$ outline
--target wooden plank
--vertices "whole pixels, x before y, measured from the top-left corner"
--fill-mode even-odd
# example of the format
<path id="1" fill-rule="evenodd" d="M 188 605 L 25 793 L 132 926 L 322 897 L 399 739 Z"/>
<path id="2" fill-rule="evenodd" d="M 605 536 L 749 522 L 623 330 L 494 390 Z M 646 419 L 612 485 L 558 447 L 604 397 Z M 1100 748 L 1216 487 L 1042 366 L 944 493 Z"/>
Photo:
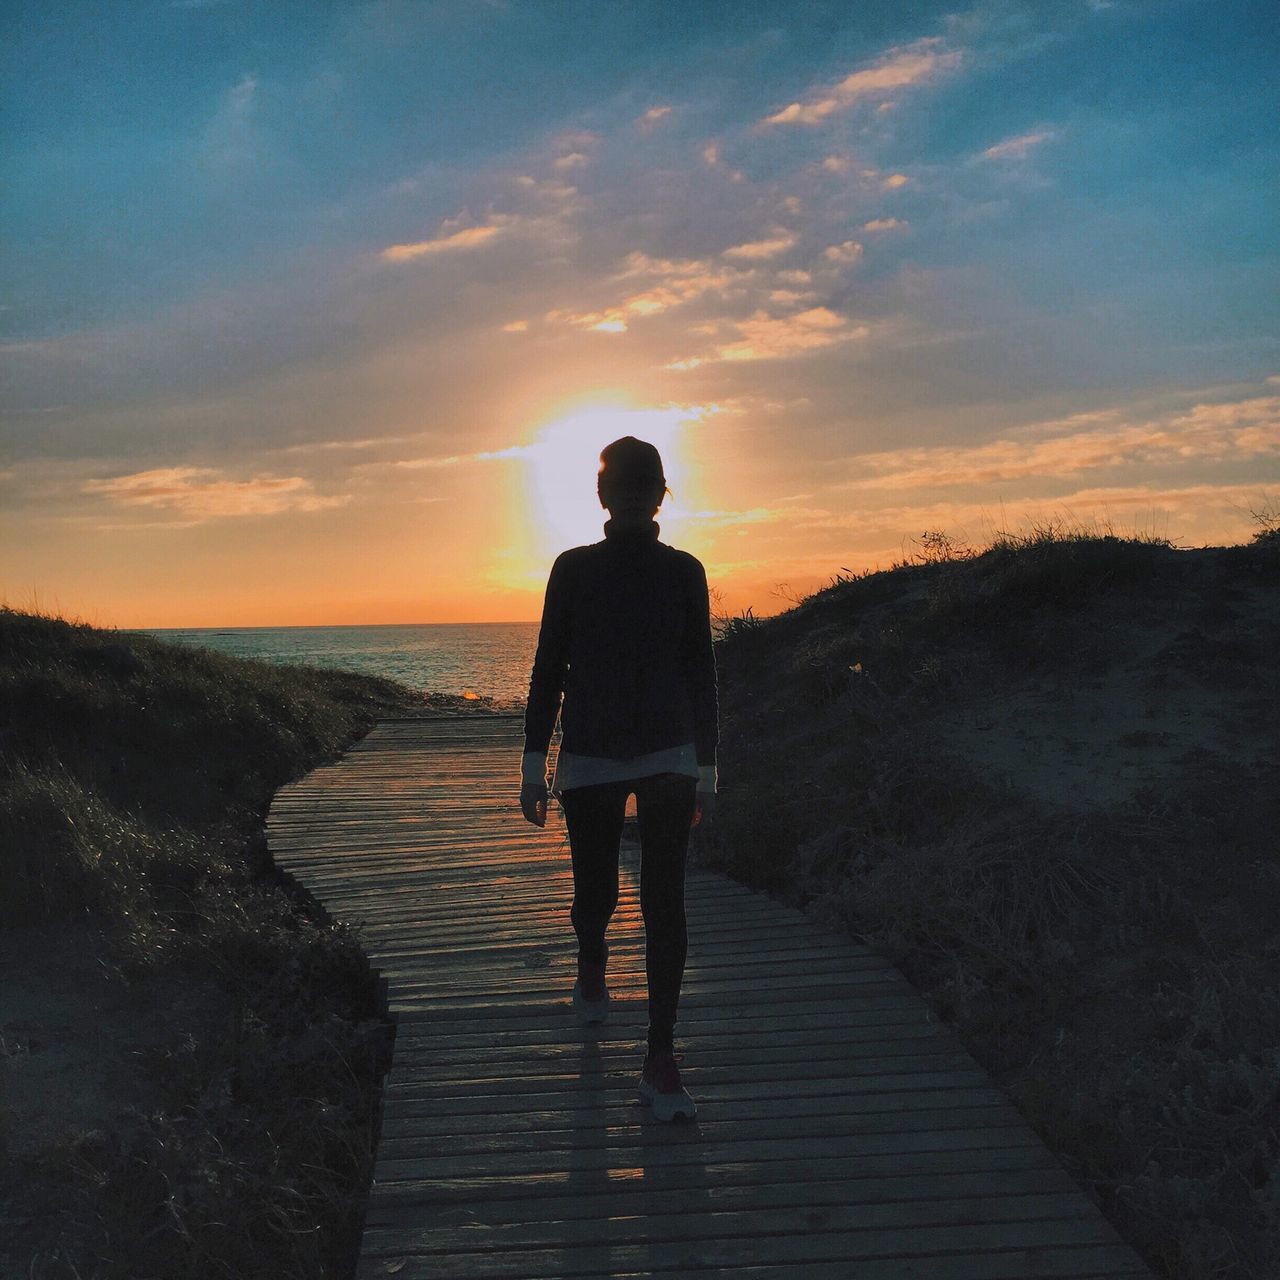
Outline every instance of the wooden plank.
<path id="1" fill-rule="evenodd" d="M 591 1224 L 591 1246 L 639 1243 L 654 1239 L 692 1241 L 749 1236 L 768 1236 L 793 1231 L 800 1220 L 809 1232 L 870 1232 L 888 1228 L 913 1228 L 1000 1223 L 1066 1222 L 1090 1217 L 1091 1208 L 1073 1189 L 1069 1192 L 1009 1194 L 998 1197 L 934 1197 L 893 1201 L 815 1203 L 743 1210 L 700 1205 L 700 1212 L 691 1212 L 687 1201 L 665 1213 L 650 1208 L 643 1218 L 631 1215 L 608 1217 Z M 501 1252 L 555 1247 L 563 1243 L 565 1220 L 554 1219 L 501 1224 L 420 1227 L 392 1226 L 376 1228 L 370 1236 L 371 1253 L 445 1253 L 474 1251 L 479 1243 L 485 1251 Z"/>
<path id="2" fill-rule="evenodd" d="M 751 1160 L 758 1163 L 804 1158 L 816 1149 L 812 1138 L 785 1140 L 702 1140 L 695 1125 L 661 1125 L 655 1120 L 650 1124 L 642 1107 L 636 1106 L 636 1121 L 643 1126 L 642 1140 L 610 1147 L 543 1151 L 535 1142 L 516 1153 L 502 1153 L 501 1164 L 505 1177 L 584 1175 L 619 1168 L 648 1170 L 654 1166 L 701 1165 L 707 1162 Z M 836 1146 L 850 1154 L 906 1155 L 926 1151 L 982 1151 L 992 1147 L 1033 1145 L 1037 1140 L 1024 1128 L 1002 1126 L 988 1129 L 937 1130 L 912 1133 L 868 1134 L 852 1138 L 841 1136 Z M 428 1170 L 440 1177 L 474 1177 L 493 1167 L 494 1157 L 487 1155 L 458 1155 L 434 1152 L 424 1155 L 383 1152 L 380 1146 L 378 1168 L 388 1177 L 422 1177 Z"/>
<path id="3" fill-rule="evenodd" d="M 907 1257 L 1022 1248 L 1030 1261 L 1036 1251 L 1054 1246 L 1114 1243 L 1098 1216 L 1027 1221 L 898 1226 L 878 1224 L 865 1230 L 817 1231 L 809 1227 L 802 1212 L 791 1217 L 788 1230 L 770 1235 L 743 1234 L 708 1238 L 682 1237 L 597 1243 L 597 1234 L 607 1235 L 609 1227 L 603 1222 L 554 1248 L 502 1251 L 475 1249 L 469 1252 L 451 1251 L 448 1258 L 405 1250 L 400 1235 L 379 1227 L 367 1230 L 362 1258 L 368 1275 L 377 1274 L 368 1264 L 387 1256 L 404 1263 L 398 1274 L 408 1277 L 485 1277 L 489 1280 L 536 1280 L 549 1276 L 614 1276 L 618 1270 L 646 1269 L 691 1276 L 705 1268 L 786 1263 L 796 1268 L 820 1261 L 864 1262 L 888 1256 Z M 698 1221 L 698 1215 L 691 1209 L 685 1220 Z M 1032 1268 L 1020 1274 L 1032 1278 L 1039 1273 Z"/>
<path id="4" fill-rule="evenodd" d="M 567 1135 L 611 1130 L 633 1121 L 633 1105 L 628 1101 L 576 1109 L 566 1107 L 463 1114 L 448 1111 L 425 1114 L 405 1099 L 384 1122 L 381 1135 L 385 1138 L 414 1134 L 440 1139 L 454 1135 L 537 1132 L 543 1142 L 567 1140 Z M 898 1111 L 910 1107 L 916 1115 L 944 1111 L 955 1118 L 982 1108 L 1008 1105 L 1006 1097 L 997 1090 L 965 1087 L 919 1091 L 905 1097 L 899 1091 L 841 1097 L 766 1097 L 736 1102 L 731 1118 L 699 1120 L 699 1133 L 714 1134 L 716 1125 L 764 1119 L 779 1120 Z"/>
<path id="5" fill-rule="evenodd" d="M 620 1102 L 632 1095 L 624 1086 L 608 1091 L 578 1087 L 568 1097 L 562 1081 L 553 1078 L 543 1090 L 459 1093 L 442 1088 L 438 1082 L 401 1081 L 397 1069 L 387 1081 L 385 1091 L 388 1102 L 399 1108 L 411 1100 L 420 1114 L 466 1114 L 554 1108 L 559 1105 L 589 1109 Z M 920 1072 L 895 1076 L 850 1077 L 834 1083 L 828 1079 L 795 1081 L 786 1092 L 793 1098 L 845 1099 L 866 1094 L 932 1092 L 938 1089 L 981 1087 L 989 1082 L 977 1068 L 958 1072 Z M 715 1098 L 721 1106 L 777 1097 L 776 1080 L 720 1085 L 715 1091 Z M 704 1111 L 709 1100 L 704 1095 L 699 1099 Z M 644 1112 L 636 1106 L 637 1115 Z"/>
<path id="6" fill-rule="evenodd" d="M 806 1114 L 746 1116 L 721 1112 L 699 1120 L 696 1140 L 714 1147 L 729 1142 L 748 1142 L 767 1152 L 774 1144 L 802 1139 L 863 1139 L 875 1135 L 937 1134 L 956 1130 L 987 1133 L 989 1129 L 1022 1126 L 1020 1114 L 1004 1100 L 996 1104 L 927 1109 L 908 1107 L 887 1111 L 812 1110 Z M 651 1140 L 626 1109 L 615 1105 L 608 1123 L 601 1123 L 598 1111 L 591 1114 L 590 1121 L 570 1128 L 545 1127 L 538 1136 L 539 1153 L 603 1151 L 618 1154 L 645 1145 Z M 450 1133 L 447 1148 L 452 1156 L 469 1156 L 527 1149 L 530 1129 L 512 1126 L 460 1133 L 456 1126 L 442 1125 Z M 441 1150 L 440 1132 L 422 1131 L 415 1116 L 398 1113 L 383 1131 L 380 1150 L 387 1159 L 407 1160 Z"/>
<path id="7" fill-rule="evenodd" d="M 647 1017 L 644 934 L 638 895 L 639 848 L 623 842 L 618 910 L 609 928 L 611 1015 L 603 1026 L 579 1027 L 569 1002 L 577 951 L 569 920 L 573 876 L 559 805 L 542 831 L 523 822 L 517 808 L 521 716 L 385 721 L 343 758 L 280 790 L 267 820 L 276 864 L 308 886 L 336 917 L 351 923 L 384 980 L 398 1031 L 358 1275 L 551 1278 L 728 1276 L 937 1280 L 1146 1276 L 1144 1269 L 958 1042 L 889 963 L 862 943 L 817 925 L 802 912 L 699 867 L 686 875 L 689 950 L 677 1032 L 685 1083 L 700 1104 L 696 1124 L 660 1124 L 635 1093 Z"/>
<path id="8" fill-rule="evenodd" d="M 728 1022 L 717 1035 L 700 1026 L 698 1033 L 684 1036 L 686 1046 L 696 1042 L 699 1061 L 710 1061 L 713 1054 L 735 1053 L 741 1057 L 750 1052 L 759 1060 L 784 1058 L 798 1050 L 830 1045 L 895 1045 L 902 1051 L 930 1051 L 933 1046 L 953 1044 L 950 1031 L 936 1023 L 916 1020 L 896 1025 L 814 1027 L 802 1024 L 783 1043 L 761 1042 L 758 1033 L 744 1033 Z M 398 1031 L 396 1043 L 401 1052 L 416 1049 L 429 1053 L 442 1067 L 456 1061 L 471 1066 L 480 1048 L 490 1062 L 516 1056 L 526 1060 L 564 1055 L 579 1056 L 582 1051 L 582 1037 L 568 1038 L 560 1031 L 544 1028 L 511 1036 L 496 1044 L 481 1035 L 442 1036 L 435 1030 L 425 1030 L 419 1025 L 410 1025 Z M 605 1056 L 632 1052 L 630 1047 L 602 1041 L 598 1051 Z"/>
<path id="9" fill-rule="evenodd" d="M 1133 1255 L 1127 1247 L 1102 1245 L 1046 1249 L 1003 1250 L 997 1253 L 919 1256 L 905 1258 L 858 1260 L 854 1273 L 849 1261 L 805 1263 L 802 1273 L 803 1280 L 926 1280 L 1032 1280 L 1055 1277 L 1065 1280 L 1114 1280 L 1118 1277 L 1150 1276 L 1140 1263 L 1135 1271 Z M 755 1280 L 797 1280 L 797 1269 L 789 1263 L 775 1265 L 702 1268 L 696 1273 L 698 1280 L 722 1280 L 727 1277 Z M 615 1269 L 608 1274 L 616 1280 L 646 1280 L 660 1275 L 668 1278 L 679 1273 L 668 1271 L 624 1271 Z"/>
<path id="10" fill-rule="evenodd" d="M 560 1197 L 578 1193 L 637 1196 L 654 1192 L 741 1186 L 785 1185 L 807 1179 L 849 1184 L 852 1196 L 858 1187 L 873 1181 L 891 1190 L 916 1178 L 962 1173 L 981 1178 L 1019 1170 L 1032 1179 L 1027 1189 L 1052 1188 L 1052 1179 L 1063 1172 L 1042 1145 L 1025 1143 L 1015 1146 L 984 1148 L 979 1161 L 972 1150 L 949 1150 L 912 1153 L 816 1155 L 765 1162 L 742 1160 L 683 1165 L 672 1164 L 640 1169 L 624 1166 L 608 1171 L 588 1188 L 580 1177 L 571 1182 L 554 1172 L 507 1178 L 499 1161 L 487 1174 L 449 1177 L 423 1176 L 406 1169 L 398 1177 L 379 1184 L 378 1195 L 368 1211 L 374 1215 L 378 1204 L 479 1204 L 499 1206 L 507 1200 L 537 1197 L 555 1211 Z"/>
<path id="11" fill-rule="evenodd" d="M 831 1204 L 844 1206 L 965 1197 L 978 1198 L 1052 1191 L 1076 1193 L 1075 1184 L 1063 1170 L 1017 1169 L 1002 1171 L 942 1173 L 912 1177 L 808 1179 L 707 1184 L 699 1191 L 709 1207 L 749 1211 L 789 1208 L 802 1210 Z M 496 1200 L 486 1206 L 483 1218 L 485 1225 L 581 1220 L 588 1221 L 638 1210 L 642 1215 L 676 1214 L 688 1207 L 687 1189 L 637 1187 L 634 1179 L 617 1179 L 606 1189 L 586 1191 L 565 1187 L 553 1204 L 547 1194 Z M 396 1199 L 385 1197 L 379 1211 L 368 1214 L 366 1225 L 412 1226 L 421 1215 L 421 1189 L 414 1187 L 412 1194 Z M 475 1225 L 479 1214 L 469 1196 L 431 1202 L 430 1221 L 436 1230 Z"/>

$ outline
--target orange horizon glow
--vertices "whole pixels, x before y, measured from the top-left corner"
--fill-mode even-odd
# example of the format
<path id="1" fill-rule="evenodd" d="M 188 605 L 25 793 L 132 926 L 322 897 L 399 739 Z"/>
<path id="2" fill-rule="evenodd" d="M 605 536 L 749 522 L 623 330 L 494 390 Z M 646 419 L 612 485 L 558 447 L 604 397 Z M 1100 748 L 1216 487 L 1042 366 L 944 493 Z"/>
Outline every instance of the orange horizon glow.
<path id="1" fill-rule="evenodd" d="M 844 575 L 891 567 L 911 558 L 914 540 L 927 530 L 943 530 L 958 543 L 981 547 L 995 531 L 1047 519 L 1169 538 L 1180 546 L 1246 542 L 1254 529 L 1249 512 L 1267 503 L 1266 488 L 1230 475 L 1227 483 L 1117 484 L 1163 454 L 1185 466 L 1229 456 L 1265 459 L 1276 450 L 1279 400 L 1270 381 L 1250 398 L 1178 408 L 1151 422 L 1114 412 L 1069 416 L 988 442 L 881 450 L 833 472 L 789 453 L 786 429 L 779 431 L 772 457 L 759 453 L 760 425 L 730 402 L 648 404 L 623 390 L 594 391 L 561 400 L 472 453 L 440 453 L 410 437 L 387 436 L 385 457 L 373 456 L 381 437 L 313 457 L 340 461 L 328 491 L 276 468 L 244 477 L 209 469 L 146 470 L 80 484 L 100 513 L 68 520 L 64 539 L 35 547 L 27 585 L 0 578 L 0 600 L 10 607 L 121 630 L 513 623 L 539 622 L 547 572 L 560 550 L 602 539 L 605 519 L 595 488 L 601 448 L 625 434 L 651 441 L 663 457 L 670 493 L 657 514 L 662 540 L 696 555 L 706 566 L 714 614 L 772 616 Z M 1043 495 L 1004 505 L 989 498 L 996 484 Z"/>

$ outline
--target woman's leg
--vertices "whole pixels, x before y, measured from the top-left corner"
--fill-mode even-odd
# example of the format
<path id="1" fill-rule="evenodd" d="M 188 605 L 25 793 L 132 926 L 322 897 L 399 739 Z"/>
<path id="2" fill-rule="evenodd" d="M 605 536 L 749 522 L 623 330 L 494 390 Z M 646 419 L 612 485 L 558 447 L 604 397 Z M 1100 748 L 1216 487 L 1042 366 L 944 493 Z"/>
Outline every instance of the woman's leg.
<path id="1" fill-rule="evenodd" d="M 606 928 L 617 905 L 618 898 L 619 850 L 629 783 L 606 783 L 573 788 L 564 792 L 560 798 L 571 848 L 574 883 L 571 919 L 579 945 L 579 960 L 602 965 L 605 960 L 604 940 Z"/>
<path id="2" fill-rule="evenodd" d="M 687 954 L 687 930 L 684 895 L 686 859 L 695 804 L 696 779 L 681 774 L 661 774 L 636 781 L 637 815 L 641 845 L 640 898 L 646 933 L 646 966 L 649 1002 L 648 1048 L 672 1049 L 677 1007 Z"/>

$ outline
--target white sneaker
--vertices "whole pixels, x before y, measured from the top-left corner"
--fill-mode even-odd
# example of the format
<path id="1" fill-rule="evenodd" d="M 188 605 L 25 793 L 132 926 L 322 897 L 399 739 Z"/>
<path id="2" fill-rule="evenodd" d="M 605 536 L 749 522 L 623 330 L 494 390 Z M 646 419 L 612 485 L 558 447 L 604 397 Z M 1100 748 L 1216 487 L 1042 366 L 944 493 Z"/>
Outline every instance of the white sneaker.
<path id="1" fill-rule="evenodd" d="M 609 987 L 600 986 L 601 996 L 596 1000 L 589 1000 L 582 993 L 582 978 L 573 983 L 573 1006 L 577 1011 L 577 1020 L 589 1026 L 603 1022 L 609 1015 Z"/>
<path id="2" fill-rule="evenodd" d="M 640 1095 L 650 1102 L 656 1119 L 669 1123 L 679 1117 L 691 1120 L 696 1119 L 697 1109 L 694 1100 L 682 1084 L 676 1056 L 669 1050 L 660 1050 L 646 1056 L 638 1088 Z"/>
<path id="3" fill-rule="evenodd" d="M 579 975 L 573 989 L 572 1002 L 581 1022 L 589 1025 L 602 1023 L 607 1019 L 609 996 L 605 980 L 605 965 L 579 962 Z"/>

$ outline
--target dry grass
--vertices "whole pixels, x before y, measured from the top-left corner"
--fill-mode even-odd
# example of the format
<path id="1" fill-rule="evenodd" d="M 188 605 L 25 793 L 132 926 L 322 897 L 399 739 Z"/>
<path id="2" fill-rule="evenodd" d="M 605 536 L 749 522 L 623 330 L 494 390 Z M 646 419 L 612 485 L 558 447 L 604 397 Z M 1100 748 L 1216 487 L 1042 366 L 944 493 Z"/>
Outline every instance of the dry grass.
<path id="1" fill-rule="evenodd" d="M 117 1032 L 146 1102 L 98 1127 L 68 1132 L 50 1147 L 9 1151 L 0 1182 L 7 1209 L 0 1259 L 5 1274 L 41 1277 L 235 1276 L 309 1277 L 350 1274 L 374 1150 L 378 1085 L 389 1055 L 389 1036 L 366 959 L 353 936 L 270 868 L 261 824 L 274 791 L 363 736 L 379 714 L 403 713 L 435 703 L 390 682 L 322 670 L 268 665 L 6 609 L 0 611 L 0 820 L 4 830 L 0 924 L 11 927 L 83 925 L 82 946 L 98 950 L 143 1021 L 166 1028 L 159 1036 Z M 12 1114 L 0 1128 L 0 1146 L 19 1137 Z M 87 1027 L 109 1049 L 111 1028 Z"/>

